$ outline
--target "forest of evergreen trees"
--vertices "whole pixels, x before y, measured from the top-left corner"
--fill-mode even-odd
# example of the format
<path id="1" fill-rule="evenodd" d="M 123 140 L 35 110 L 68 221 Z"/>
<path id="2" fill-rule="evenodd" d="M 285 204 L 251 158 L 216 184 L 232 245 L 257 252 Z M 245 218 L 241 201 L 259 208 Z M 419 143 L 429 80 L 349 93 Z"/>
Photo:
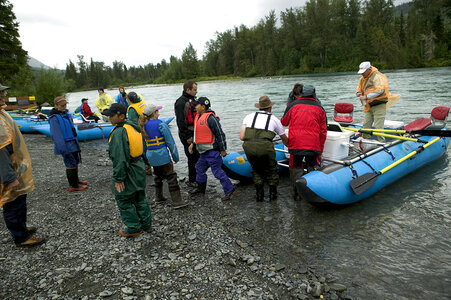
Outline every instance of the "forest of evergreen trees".
<path id="1" fill-rule="evenodd" d="M 381 69 L 409 68 L 431 66 L 446 66 L 451 64 L 450 44 L 451 40 L 450 19 L 451 9 L 449 0 L 414 0 L 395 8 L 391 0 L 309 0 L 304 7 L 291 8 L 279 13 L 279 18 L 273 10 L 251 29 L 243 25 L 226 31 L 217 33 L 215 38 L 207 42 L 204 56 L 200 59 L 190 43 L 180 57 L 171 56 L 169 62 L 163 60 L 159 63 L 128 67 L 121 62 L 115 61 L 112 67 L 92 60 L 87 64 L 80 55 L 76 64 L 70 61 L 66 69 L 66 76 L 71 88 L 91 88 L 128 83 L 151 83 L 174 82 L 192 78 L 223 76 L 264 76 L 322 72 L 349 71 L 355 70 L 360 61 L 368 60 Z"/>
<path id="2" fill-rule="evenodd" d="M 64 84 L 67 91 L 134 84 L 179 82 L 188 79 L 202 80 L 208 77 L 217 78 L 238 76 L 242 77 L 284 75 L 321 72 L 355 71 L 360 61 L 368 60 L 381 69 L 409 68 L 451 65 L 451 0 L 414 0 L 395 7 L 392 0 L 308 0 L 304 6 L 291 8 L 277 14 L 274 10 L 261 19 L 259 23 L 251 28 L 241 25 L 223 32 L 217 32 L 214 38 L 206 43 L 204 55 L 201 59 L 191 44 L 186 47 L 180 57 L 173 56 L 167 61 L 163 59 L 160 63 L 141 66 L 126 66 L 123 62 L 115 61 L 110 67 L 103 62 L 91 59 L 88 63 L 80 54 L 76 62 L 69 61 L 64 72 Z M 9 3 L 5 0 L 0 0 L 2 6 Z"/>

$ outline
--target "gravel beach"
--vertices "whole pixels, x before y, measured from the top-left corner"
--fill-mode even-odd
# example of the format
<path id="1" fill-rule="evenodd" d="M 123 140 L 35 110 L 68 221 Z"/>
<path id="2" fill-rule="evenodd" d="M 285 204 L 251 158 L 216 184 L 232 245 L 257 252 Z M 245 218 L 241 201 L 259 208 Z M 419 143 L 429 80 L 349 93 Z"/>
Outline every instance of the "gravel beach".
<path id="1" fill-rule="evenodd" d="M 129 239 L 121 237 L 116 233 L 122 225 L 110 187 L 112 170 L 106 150 L 106 143 L 98 141 L 82 143 L 82 163 L 80 167 L 81 178 L 89 181 L 89 190 L 69 193 L 62 158 L 53 154 L 53 142 L 41 134 L 24 135 L 32 160 L 36 188 L 28 197 L 28 223 L 38 227 L 38 236 L 47 236 L 48 240 L 44 245 L 28 249 L 17 248 L 13 243 L 4 223 L 0 221 L 0 240 L 1 244 L 0 263 L 0 299 L 249 299 L 351 299 L 352 289 L 358 288 L 359 282 L 346 282 L 346 278 L 337 278 L 319 261 L 291 243 L 279 232 L 292 229 L 285 223 L 286 209 L 301 209 L 307 203 L 294 203 L 289 195 L 289 177 L 283 177 L 279 188 L 280 196 L 276 202 L 257 203 L 253 200 L 254 192 L 252 185 L 237 185 L 237 195 L 228 202 L 221 202 L 222 189 L 210 173 L 206 196 L 202 198 L 191 198 L 185 185 L 181 182 L 182 196 L 190 202 L 190 207 L 175 211 L 168 205 L 155 203 L 152 176 L 148 176 L 147 198 L 151 207 L 153 219 L 153 232 Z M 186 163 L 184 159 L 175 166 L 180 178 L 186 177 Z M 165 185 L 165 197 L 169 195 Z M 321 234 L 321 229 L 313 234 Z"/>

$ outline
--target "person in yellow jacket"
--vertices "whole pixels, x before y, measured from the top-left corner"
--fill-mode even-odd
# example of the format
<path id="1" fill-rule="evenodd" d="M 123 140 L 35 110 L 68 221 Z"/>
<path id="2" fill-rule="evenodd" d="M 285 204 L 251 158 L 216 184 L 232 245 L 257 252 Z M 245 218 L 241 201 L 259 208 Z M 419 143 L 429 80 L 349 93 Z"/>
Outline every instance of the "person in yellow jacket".
<path id="1" fill-rule="evenodd" d="M 362 75 L 359 81 L 356 91 L 356 98 L 358 96 L 364 108 L 364 117 L 363 128 L 372 128 L 373 124 L 375 129 L 383 129 L 385 120 L 386 110 L 399 99 L 399 95 L 393 95 L 388 91 L 389 87 L 387 77 L 376 69 L 368 60 L 360 64 L 358 74 Z M 379 141 L 384 142 L 384 137 L 377 136 Z M 364 133 L 363 138 L 368 138 L 371 136 Z"/>
<path id="2" fill-rule="evenodd" d="M 26 198 L 28 193 L 34 189 L 34 183 L 32 173 L 31 160 L 26 145 L 17 125 L 10 116 L 4 109 L 6 100 L 6 90 L 10 88 L 0 84 L 0 207 L 3 207 L 3 213 L 5 224 L 11 234 L 16 245 L 20 247 L 35 246 L 44 243 L 46 239 L 33 236 L 37 229 L 36 227 L 26 227 L 27 211 Z"/>
<path id="3" fill-rule="evenodd" d="M 96 102 L 96 106 L 99 112 L 100 113 L 109 108 L 114 102 L 112 98 L 109 94 L 105 93 L 103 88 L 99 88 L 98 91 L 99 96 L 97 97 Z M 104 117 L 104 121 L 108 121 L 108 119 Z"/>

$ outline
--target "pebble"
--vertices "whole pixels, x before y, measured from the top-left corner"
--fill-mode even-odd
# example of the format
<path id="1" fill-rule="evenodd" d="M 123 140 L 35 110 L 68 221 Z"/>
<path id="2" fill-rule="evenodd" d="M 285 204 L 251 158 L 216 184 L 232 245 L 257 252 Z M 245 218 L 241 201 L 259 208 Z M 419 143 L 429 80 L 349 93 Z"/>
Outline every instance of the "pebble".
<path id="1" fill-rule="evenodd" d="M 99 295 L 100 297 L 105 298 L 103 297 L 108 297 L 114 294 L 112 292 L 108 290 L 105 290 L 99 293 Z"/>
<path id="2" fill-rule="evenodd" d="M 200 270 L 204 268 L 205 266 L 205 264 L 201 263 L 199 264 L 197 264 L 194 268 L 194 270 Z"/>
<path id="3" fill-rule="evenodd" d="M 124 294 L 128 295 L 132 295 L 133 293 L 133 289 L 128 287 L 123 287 L 125 288 L 121 288 L 121 290 Z"/>
<path id="4" fill-rule="evenodd" d="M 333 290 L 337 291 L 338 292 L 342 292 L 346 290 L 347 289 L 345 285 L 336 283 L 332 283 L 328 285 L 330 286 L 329 287 Z"/>
<path id="5" fill-rule="evenodd" d="M 240 247 L 244 248 L 248 247 L 248 243 L 244 242 L 240 240 L 236 240 L 236 242 Z"/>

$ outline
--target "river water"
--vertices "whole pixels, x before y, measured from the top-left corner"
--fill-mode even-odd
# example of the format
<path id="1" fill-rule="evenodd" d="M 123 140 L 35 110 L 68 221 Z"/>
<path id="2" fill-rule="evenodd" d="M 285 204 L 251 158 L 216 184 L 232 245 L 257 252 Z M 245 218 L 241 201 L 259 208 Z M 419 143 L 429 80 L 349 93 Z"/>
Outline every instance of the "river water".
<path id="1" fill-rule="evenodd" d="M 295 203 L 290 198 L 289 181 L 287 176 L 282 176 L 279 192 L 282 196 L 277 202 L 257 206 L 253 200 L 253 190 L 251 186 L 239 186 L 244 196 L 233 202 L 244 213 L 236 217 L 245 219 L 253 226 L 265 226 L 263 218 L 269 215 L 276 221 L 268 232 L 268 247 L 273 247 L 288 264 L 307 260 L 308 265 L 327 266 L 328 271 L 347 285 L 352 295 L 365 299 L 449 299 L 451 295 L 451 179 L 450 150 L 446 154 L 432 164 L 394 183 L 373 196 L 353 205 L 339 209 L 329 210 L 318 209 L 305 202 Z M 273 108 L 274 115 L 281 117 L 285 108 L 286 98 L 295 82 L 314 85 L 330 120 L 333 116 L 333 107 L 336 102 L 352 102 L 355 106 L 354 120 L 363 120 L 362 108 L 354 93 L 359 77 L 356 73 L 332 73 L 310 75 L 257 78 L 229 81 L 199 82 L 198 96 L 207 96 L 211 101 L 213 110 L 220 116 L 223 129 L 226 134 L 229 151 L 240 151 L 239 130 L 244 116 L 254 110 L 254 105 L 262 95 L 268 95 L 276 104 Z M 435 106 L 451 106 L 451 67 L 386 71 L 392 93 L 401 95 L 400 100 L 387 111 L 387 119 L 408 122 L 420 117 L 428 117 Z M 163 106 L 160 117 L 173 116 L 173 104 L 182 92 L 182 84 L 170 85 L 148 85 L 127 88 L 143 95 L 147 102 Z M 88 97 L 91 108 L 95 108 L 96 90 L 68 94 L 69 106 L 71 110 L 78 106 L 82 97 Z M 177 128 L 174 120 L 171 129 L 177 143 L 182 161 L 175 166 L 180 178 L 186 176 L 186 165 L 182 147 L 177 136 Z M 118 90 L 106 90 L 114 99 Z"/>

